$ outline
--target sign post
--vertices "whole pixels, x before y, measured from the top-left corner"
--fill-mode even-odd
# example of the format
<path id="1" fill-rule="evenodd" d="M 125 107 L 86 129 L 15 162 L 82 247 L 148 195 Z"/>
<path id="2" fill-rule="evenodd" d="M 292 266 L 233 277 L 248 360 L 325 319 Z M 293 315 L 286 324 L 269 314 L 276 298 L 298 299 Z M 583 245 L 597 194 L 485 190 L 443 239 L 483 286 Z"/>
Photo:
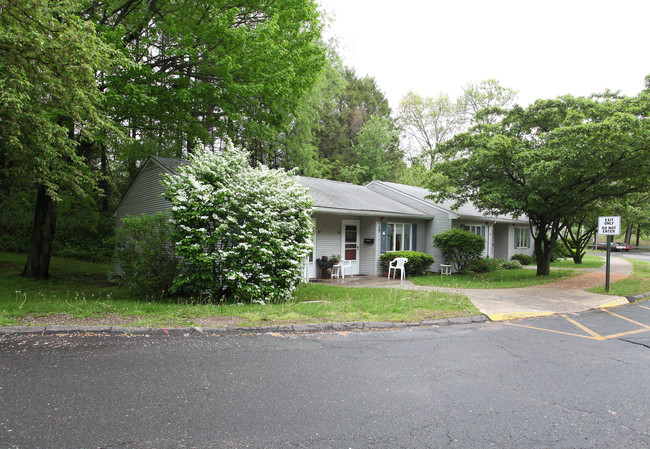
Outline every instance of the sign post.
<path id="1" fill-rule="evenodd" d="M 610 257 L 612 238 L 613 235 L 619 235 L 621 231 L 621 216 L 607 216 L 605 217 L 599 217 L 598 222 L 598 233 L 607 236 L 606 257 L 606 292 L 609 292 L 610 284 Z"/>

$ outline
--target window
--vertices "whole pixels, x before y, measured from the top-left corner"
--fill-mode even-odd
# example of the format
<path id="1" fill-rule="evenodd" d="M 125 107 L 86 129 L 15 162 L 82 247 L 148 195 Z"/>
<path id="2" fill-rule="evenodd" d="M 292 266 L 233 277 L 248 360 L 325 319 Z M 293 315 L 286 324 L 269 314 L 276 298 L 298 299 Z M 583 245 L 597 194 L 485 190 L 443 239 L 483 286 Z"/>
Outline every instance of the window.
<path id="1" fill-rule="evenodd" d="M 387 223 L 387 251 L 406 251 L 411 250 L 411 224 L 397 223 Z"/>
<path id="2" fill-rule="evenodd" d="M 481 225 L 466 225 L 462 228 L 474 234 L 481 236 L 483 236 L 483 226 Z"/>
<path id="3" fill-rule="evenodd" d="M 530 248 L 529 233 L 529 229 L 525 227 L 517 227 L 516 230 L 515 236 L 516 248 Z"/>

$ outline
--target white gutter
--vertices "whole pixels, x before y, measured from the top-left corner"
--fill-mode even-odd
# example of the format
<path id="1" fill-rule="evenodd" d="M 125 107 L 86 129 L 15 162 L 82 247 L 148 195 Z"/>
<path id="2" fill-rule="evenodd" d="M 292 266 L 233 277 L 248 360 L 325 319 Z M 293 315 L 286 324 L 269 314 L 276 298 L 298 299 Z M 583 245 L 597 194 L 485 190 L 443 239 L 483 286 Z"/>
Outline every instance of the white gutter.
<path id="1" fill-rule="evenodd" d="M 388 217 L 422 219 L 431 219 L 432 217 L 423 213 L 421 214 L 413 214 L 393 212 L 367 210 L 367 211 L 352 209 L 343 209 L 328 207 L 314 207 L 315 213 L 328 213 L 344 215 L 367 216 Z"/>

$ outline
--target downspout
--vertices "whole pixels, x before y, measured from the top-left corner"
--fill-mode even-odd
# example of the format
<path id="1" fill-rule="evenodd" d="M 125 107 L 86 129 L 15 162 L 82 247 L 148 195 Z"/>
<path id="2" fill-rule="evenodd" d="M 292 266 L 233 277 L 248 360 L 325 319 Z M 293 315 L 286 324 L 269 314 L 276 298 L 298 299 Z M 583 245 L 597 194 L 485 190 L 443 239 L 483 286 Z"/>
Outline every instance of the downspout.
<path id="1" fill-rule="evenodd" d="M 498 222 L 495 220 L 490 223 L 489 221 L 486 221 L 487 230 L 487 234 L 488 240 L 486 244 L 488 251 L 487 257 L 492 258 L 494 257 L 494 231 L 493 233 L 494 225 Z"/>

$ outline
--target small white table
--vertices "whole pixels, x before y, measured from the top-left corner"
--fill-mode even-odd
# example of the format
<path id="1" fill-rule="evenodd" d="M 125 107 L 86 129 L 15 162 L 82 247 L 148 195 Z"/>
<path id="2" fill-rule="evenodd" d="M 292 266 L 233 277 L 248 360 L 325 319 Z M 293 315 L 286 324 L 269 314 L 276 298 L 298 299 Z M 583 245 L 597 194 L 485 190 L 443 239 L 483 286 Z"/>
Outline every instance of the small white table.
<path id="1" fill-rule="evenodd" d="M 440 267 L 440 272 L 441 276 L 446 275 L 451 275 L 451 271 L 452 265 L 445 264 L 441 264 Z"/>

